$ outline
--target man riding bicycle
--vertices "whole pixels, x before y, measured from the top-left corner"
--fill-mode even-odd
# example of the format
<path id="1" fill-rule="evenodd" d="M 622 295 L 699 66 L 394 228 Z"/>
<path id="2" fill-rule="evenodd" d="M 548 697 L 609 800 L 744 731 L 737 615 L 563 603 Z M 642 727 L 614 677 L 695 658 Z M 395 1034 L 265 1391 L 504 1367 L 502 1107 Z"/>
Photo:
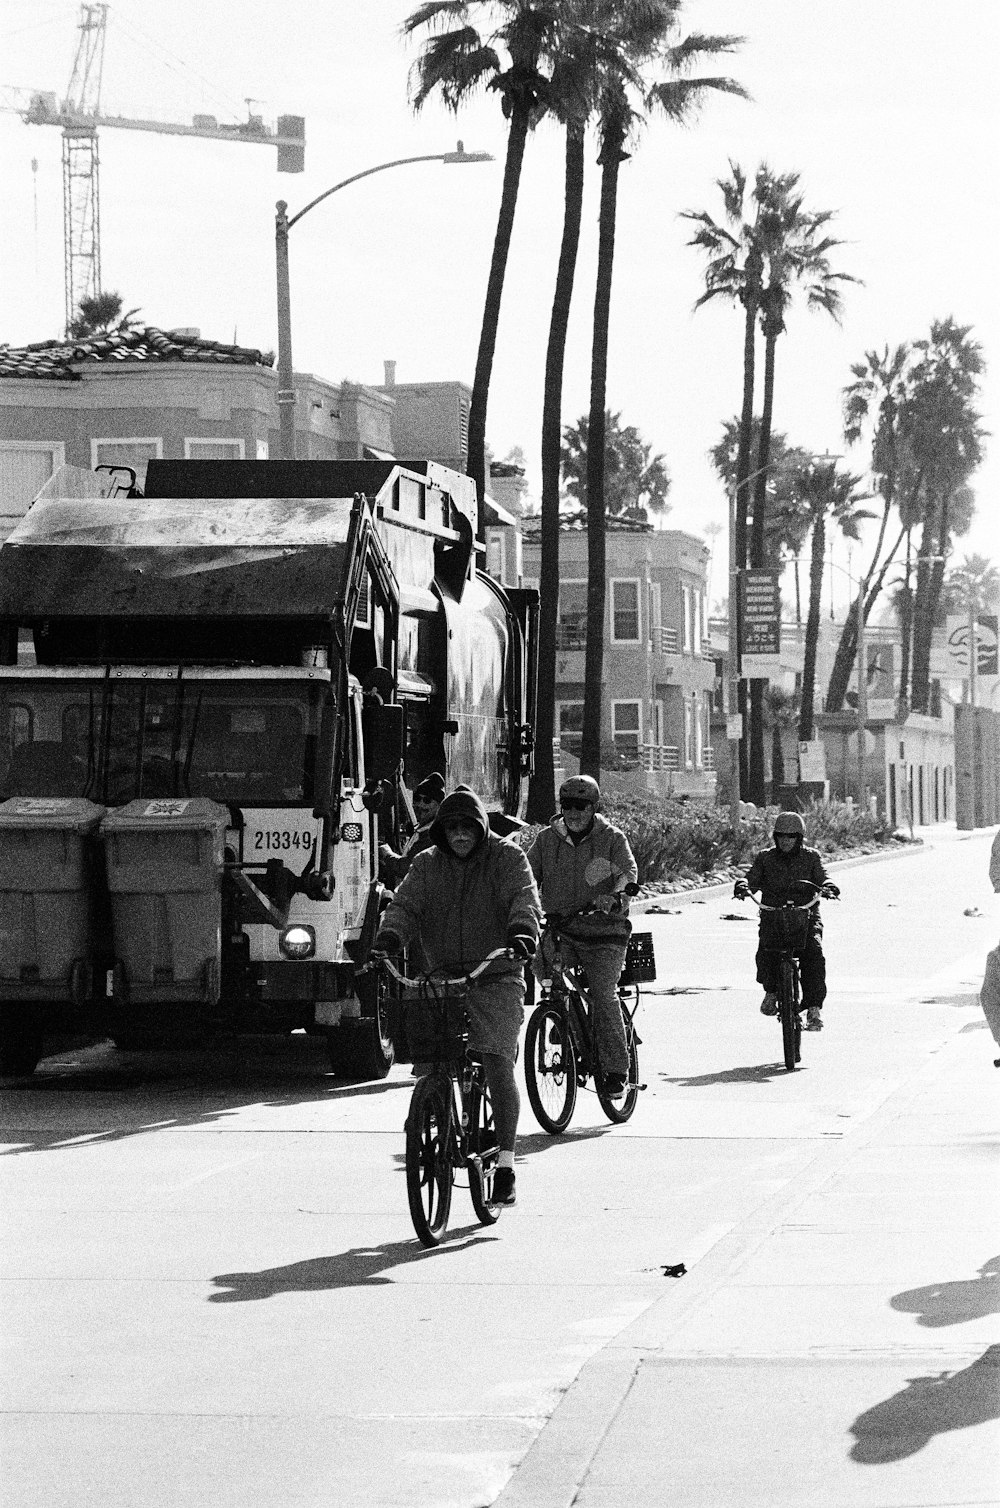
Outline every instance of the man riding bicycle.
<path id="1" fill-rule="evenodd" d="M 458 976 L 498 948 L 507 948 L 514 956 L 495 960 L 470 987 L 466 1003 L 469 1020 L 469 1047 L 482 1058 L 494 1114 L 500 1151 L 493 1186 L 494 1203 L 515 1203 L 515 1151 L 520 1099 L 514 1074 L 525 995 L 523 962 L 535 952 L 540 926 L 540 900 L 528 862 L 519 847 L 491 833 L 486 810 L 471 788 L 461 785 L 443 800 L 431 829 L 434 845 L 417 854 L 384 913 L 374 946 L 390 954 L 419 941 L 430 969 Z"/>
<path id="2" fill-rule="evenodd" d="M 570 917 L 561 931 L 564 960 L 586 970 L 596 1045 L 604 1073 L 604 1091 L 614 1098 L 625 1092 L 628 1069 L 628 1053 L 617 989 L 631 931 L 625 885 L 637 882 L 638 868 L 625 834 L 598 812 L 602 791 L 593 777 L 581 775 L 564 780 L 559 793 L 560 811 L 529 847 L 527 858 L 538 884 L 543 908 L 549 914 Z M 546 958 L 535 958 L 534 970 L 539 979 L 545 976 Z M 584 908 L 588 914 L 569 915 Z"/>
<path id="3" fill-rule="evenodd" d="M 830 899 L 839 896 L 839 888 L 829 880 L 818 850 L 805 846 L 805 827 L 801 814 L 794 812 L 779 812 L 773 827 L 774 847 L 760 852 L 755 858 L 746 876 L 735 883 L 734 898 L 745 900 L 751 891 L 760 891 L 764 906 L 779 907 L 802 898 L 802 881 Z M 826 995 L 825 958 L 822 947 L 822 923 L 817 905 L 809 913 L 810 921 L 802 947 L 795 950 L 799 960 L 803 1008 L 806 1014 L 805 1030 L 818 1031 L 823 1028 L 822 1009 Z M 780 936 L 770 915 L 762 913 L 756 958 L 757 980 L 764 986 L 765 994 L 760 1009 L 764 1015 L 773 1016 L 778 1012 L 777 950 L 780 946 Z"/>

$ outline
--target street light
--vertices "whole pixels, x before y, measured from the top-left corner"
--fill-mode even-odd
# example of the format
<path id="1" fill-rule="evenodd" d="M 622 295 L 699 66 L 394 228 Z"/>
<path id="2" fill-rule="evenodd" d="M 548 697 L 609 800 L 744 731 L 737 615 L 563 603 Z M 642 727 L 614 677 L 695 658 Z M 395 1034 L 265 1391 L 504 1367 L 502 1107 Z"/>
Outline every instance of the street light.
<path id="1" fill-rule="evenodd" d="M 439 161 L 448 165 L 493 161 L 492 155 L 485 152 L 466 152 L 460 140 L 455 151 L 445 153 L 425 154 L 384 162 L 344 179 L 317 196 L 292 217 L 288 218 L 286 201 L 281 200 L 276 203 L 275 237 L 277 292 L 279 447 L 281 460 L 295 459 L 295 431 L 294 414 L 295 396 L 292 361 L 288 242 L 288 231 L 309 211 L 336 192 L 361 179 L 397 166 L 428 161 Z"/>

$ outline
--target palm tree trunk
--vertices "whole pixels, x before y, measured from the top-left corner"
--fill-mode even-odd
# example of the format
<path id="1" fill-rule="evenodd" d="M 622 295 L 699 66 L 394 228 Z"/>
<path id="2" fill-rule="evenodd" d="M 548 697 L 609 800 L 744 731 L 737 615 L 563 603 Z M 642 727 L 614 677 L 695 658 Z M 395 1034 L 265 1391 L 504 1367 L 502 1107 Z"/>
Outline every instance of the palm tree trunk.
<path id="1" fill-rule="evenodd" d="M 555 781 L 553 760 L 559 567 L 559 490 L 562 425 L 561 408 L 565 350 L 581 225 L 584 181 L 584 133 L 581 127 L 568 126 L 566 135 L 564 221 L 550 323 L 545 372 L 541 444 L 542 487 L 538 680 L 534 773 L 529 786 L 527 817 L 532 822 L 547 821 L 555 806 Z"/>
<path id="2" fill-rule="evenodd" d="M 587 630 L 583 724 L 581 747 L 581 771 L 599 779 L 603 705 L 603 662 L 606 579 L 605 497 L 604 492 L 607 367 L 619 168 L 625 156 L 620 136 L 605 141 L 599 158 L 602 170 L 599 219 L 599 238 L 593 326 L 591 384 L 587 452 L 587 522 L 588 556 Z"/>
<path id="3" fill-rule="evenodd" d="M 835 655 L 826 697 L 825 710 L 832 713 L 842 710 L 852 674 L 857 648 L 857 602 L 855 601 L 844 625 Z M 861 588 L 866 593 L 863 619 L 867 622 L 884 583 L 885 576 L 905 536 L 905 527 L 900 532 L 873 580 L 884 531 L 880 531 L 879 542 Z"/>
<path id="4" fill-rule="evenodd" d="M 921 616 L 916 620 L 914 634 L 912 695 L 914 709 L 927 714 L 930 708 L 930 662 L 932 637 L 942 586 L 949 531 L 950 497 L 946 495 L 941 502 L 936 533 L 931 540 L 931 547 L 925 552 L 931 558 L 920 563 L 927 574 Z"/>
<path id="5" fill-rule="evenodd" d="M 522 165 L 530 119 L 528 108 L 520 107 L 513 111 L 510 120 L 502 193 L 488 282 L 470 406 L 467 471 L 475 482 L 479 507 L 478 539 L 485 540 L 485 450 L 487 405 L 496 343 L 505 274 L 512 233 Z"/>
<path id="6" fill-rule="evenodd" d="M 813 523 L 810 568 L 809 601 L 806 626 L 798 737 L 800 742 L 811 742 L 814 736 L 814 708 L 817 652 L 821 611 L 821 600 L 825 547 L 825 519 L 822 513 L 818 513 Z"/>
<path id="7" fill-rule="evenodd" d="M 763 399 L 754 496 L 753 520 L 750 549 L 751 564 L 758 568 L 764 565 L 766 494 L 773 408 L 775 353 L 777 333 L 766 333 Z M 765 775 L 763 699 L 767 681 L 756 679 L 750 682 L 749 775 L 748 799 L 760 807 L 766 804 L 766 779 Z"/>
<path id="8" fill-rule="evenodd" d="M 755 352 L 756 324 L 759 302 L 755 289 L 750 283 L 753 272 L 748 260 L 748 283 L 744 293 L 745 317 L 743 363 L 743 388 L 736 470 L 736 495 L 734 513 L 734 564 L 738 574 L 745 569 L 747 562 L 750 464 L 755 380 Z M 744 734 L 739 743 L 740 788 L 745 797 L 749 789 L 749 740 Z M 740 677 L 737 690 L 737 708 L 742 718 L 744 731 L 747 726 L 747 683 Z M 736 619 L 738 644 L 742 643 L 743 628 L 741 599 L 737 588 Z M 728 588 L 732 593 L 736 584 L 731 581 Z"/>
<path id="9" fill-rule="evenodd" d="M 933 575 L 931 558 L 935 552 L 934 546 L 938 533 L 939 508 L 935 502 L 925 515 L 917 563 L 917 576 L 912 618 L 911 706 L 915 712 L 926 713 L 929 687 L 928 677 L 930 642 L 933 625 L 932 586 Z"/>

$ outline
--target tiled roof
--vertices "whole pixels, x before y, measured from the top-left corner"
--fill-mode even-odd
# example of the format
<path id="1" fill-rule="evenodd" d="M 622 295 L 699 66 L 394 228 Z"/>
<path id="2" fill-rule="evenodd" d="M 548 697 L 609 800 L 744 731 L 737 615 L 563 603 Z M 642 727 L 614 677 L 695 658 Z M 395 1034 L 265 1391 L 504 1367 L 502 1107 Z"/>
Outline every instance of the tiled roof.
<path id="1" fill-rule="evenodd" d="M 605 533 L 647 534 L 653 532 L 653 526 L 649 523 L 630 517 L 608 514 L 605 520 Z M 560 532 L 576 532 L 585 533 L 587 529 L 587 514 L 585 508 L 570 513 L 564 512 L 560 514 Z M 522 517 L 522 532 L 526 540 L 530 541 L 541 536 L 541 519 L 539 514 Z"/>
<path id="2" fill-rule="evenodd" d="M 81 367 L 93 363 L 124 363 L 189 362 L 207 364 L 271 366 L 272 358 L 255 349 L 206 340 L 148 326 L 138 326 L 77 340 L 49 340 L 17 348 L 0 345 L 0 377 L 50 378 L 57 380 L 79 380 Z"/>

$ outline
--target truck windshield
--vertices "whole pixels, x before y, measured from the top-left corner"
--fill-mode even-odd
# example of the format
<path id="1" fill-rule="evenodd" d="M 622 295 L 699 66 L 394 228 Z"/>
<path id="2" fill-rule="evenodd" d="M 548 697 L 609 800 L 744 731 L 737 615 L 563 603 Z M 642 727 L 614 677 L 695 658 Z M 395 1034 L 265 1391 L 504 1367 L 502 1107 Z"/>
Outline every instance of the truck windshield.
<path id="1" fill-rule="evenodd" d="M 316 770 L 330 767 L 323 749 L 334 733 L 328 706 L 329 689 L 316 682 L 181 680 L 133 680 L 122 677 L 98 682 L 63 678 L 0 684 L 0 796 L 84 796 L 103 805 L 120 806 L 137 797 L 202 796 L 237 805 L 317 804 Z"/>

